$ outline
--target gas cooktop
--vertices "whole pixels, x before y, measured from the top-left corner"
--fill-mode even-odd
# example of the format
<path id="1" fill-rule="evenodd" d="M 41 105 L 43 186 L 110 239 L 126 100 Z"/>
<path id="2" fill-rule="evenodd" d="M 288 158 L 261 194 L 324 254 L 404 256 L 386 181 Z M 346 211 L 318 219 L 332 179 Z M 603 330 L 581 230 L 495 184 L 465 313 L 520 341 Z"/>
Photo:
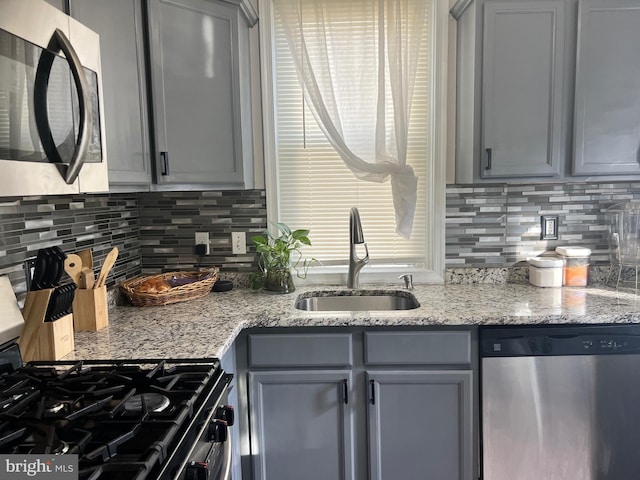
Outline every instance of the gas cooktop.
<path id="1" fill-rule="evenodd" d="M 233 418 L 229 407 L 221 406 L 221 400 L 232 377 L 223 372 L 217 359 L 174 359 L 164 360 L 49 362 L 34 362 L 14 368 L 9 364 L 0 365 L 5 370 L 0 375 L 0 454 L 49 454 L 54 455 L 77 454 L 81 480 L 132 479 L 167 479 L 180 478 L 188 468 L 187 461 L 202 436 L 202 425 L 216 419 L 226 425 Z"/>

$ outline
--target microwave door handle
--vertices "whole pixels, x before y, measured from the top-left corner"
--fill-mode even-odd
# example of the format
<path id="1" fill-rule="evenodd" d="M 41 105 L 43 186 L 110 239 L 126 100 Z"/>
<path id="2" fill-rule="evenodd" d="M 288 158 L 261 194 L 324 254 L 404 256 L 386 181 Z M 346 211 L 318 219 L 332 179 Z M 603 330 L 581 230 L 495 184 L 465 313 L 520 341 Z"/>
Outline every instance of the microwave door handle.
<path id="1" fill-rule="evenodd" d="M 84 162 L 85 155 L 89 145 L 92 123 L 92 111 L 90 107 L 89 87 L 83 68 L 78 56 L 72 46 L 71 43 L 61 30 L 56 29 L 52 38 L 56 39 L 60 49 L 64 53 L 72 73 L 78 94 L 80 115 L 79 133 L 71 160 L 66 173 L 65 180 L 67 184 L 72 184 L 76 179 Z"/>
<path id="2" fill-rule="evenodd" d="M 39 138 L 50 163 L 54 163 L 60 167 L 60 171 L 64 175 L 61 158 L 54 141 L 48 117 L 48 109 L 47 100 L 49 79 L 55 56 L 56 55 L 46 48 L 42 53 L 38 61 L 35 77 L 34 86 L 34 105 L 35 119 Z M 48 48 L 52 48 L 51 41 Z"/>
<path id="3" fill-rule="evenodd" d="M 89 145 L 92 123 L 92 112 L 90 106 L 89 87 L 79 59 L 69 40 L 60 29 L 56 29 L 51 38 L 48 48 L 54 51 L 60 51 L 64 53 L 73 77 L 75 86 L 78 94 L 80 119 L 79 130 L 71 160 L 64 174 L 66 184 L 72 184 L 76 179 L 84 162 L 85 155 Z M 47 85 L 53 61 L 53 55 L 45 51 L 40 59 L 36 74 L 36 89 L 35 102 L 36 118 L 41 139 L 47 154 L 54 163 L 61 163 L 62 161 L 53 140 L 47 114 Z"/>

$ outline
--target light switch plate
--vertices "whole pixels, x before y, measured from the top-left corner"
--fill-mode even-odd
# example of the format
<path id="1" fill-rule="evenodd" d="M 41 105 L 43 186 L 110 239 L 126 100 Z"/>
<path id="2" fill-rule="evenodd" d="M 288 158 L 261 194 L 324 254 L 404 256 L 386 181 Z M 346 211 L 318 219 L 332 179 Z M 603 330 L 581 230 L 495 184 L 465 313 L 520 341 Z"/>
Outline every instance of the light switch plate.
<path id="1" fill-rule="evenodd" d="M 232 254 L 246 254 L 247 250 L 246 249 L 246 236 L 245 232 L 231 232 L 232 242 Z"/>

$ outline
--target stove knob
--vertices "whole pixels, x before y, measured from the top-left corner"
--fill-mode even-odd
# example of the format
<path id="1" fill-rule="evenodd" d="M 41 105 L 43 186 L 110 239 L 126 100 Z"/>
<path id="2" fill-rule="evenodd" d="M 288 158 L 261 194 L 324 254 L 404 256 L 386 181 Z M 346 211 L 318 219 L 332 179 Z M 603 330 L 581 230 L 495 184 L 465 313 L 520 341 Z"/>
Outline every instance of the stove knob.
<path id="1" fill-rule="evenodd" d="M 185 480 L 207 480 L 209 477 L 209 467 L 208 463 L 204 462 L 198 462 L 192 461 L 186 466 L 185 476 Z"/>
<path id="2" fill-rule="evenodd" d="M 234 411 L 234 407 L 229 405 L 224 405 L 218 407 L 214 416 L 216 419 L 220 419 L 225 421 L 229 427 L 234 425 L 234 420 L 235 416 Z"/>
<path id="3" fill-rule="evenodd" d="M 227 439 L 227 424 L 224 420 L 218 419 L 213 419 L 208 427 L 208 442 L 225 442 Z"/>

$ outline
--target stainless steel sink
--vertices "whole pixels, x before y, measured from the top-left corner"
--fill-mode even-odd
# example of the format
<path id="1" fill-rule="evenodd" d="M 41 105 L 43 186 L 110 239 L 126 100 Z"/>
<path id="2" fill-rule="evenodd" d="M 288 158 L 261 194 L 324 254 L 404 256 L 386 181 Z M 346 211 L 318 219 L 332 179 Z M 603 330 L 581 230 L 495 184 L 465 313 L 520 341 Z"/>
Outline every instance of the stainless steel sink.
<path id="1" fill-rule="evenodd" d="M 418 308 L 420 305 L 417 299 L 410 292 L 383 292 L 382 293 L 357 291 L 353 292 L 347 292 L 338 293 L 314 292 L 300 297 L 296 300 L 295 307 L 300 310 L 311 311 L 379 311 L 408 310 Z"/>

